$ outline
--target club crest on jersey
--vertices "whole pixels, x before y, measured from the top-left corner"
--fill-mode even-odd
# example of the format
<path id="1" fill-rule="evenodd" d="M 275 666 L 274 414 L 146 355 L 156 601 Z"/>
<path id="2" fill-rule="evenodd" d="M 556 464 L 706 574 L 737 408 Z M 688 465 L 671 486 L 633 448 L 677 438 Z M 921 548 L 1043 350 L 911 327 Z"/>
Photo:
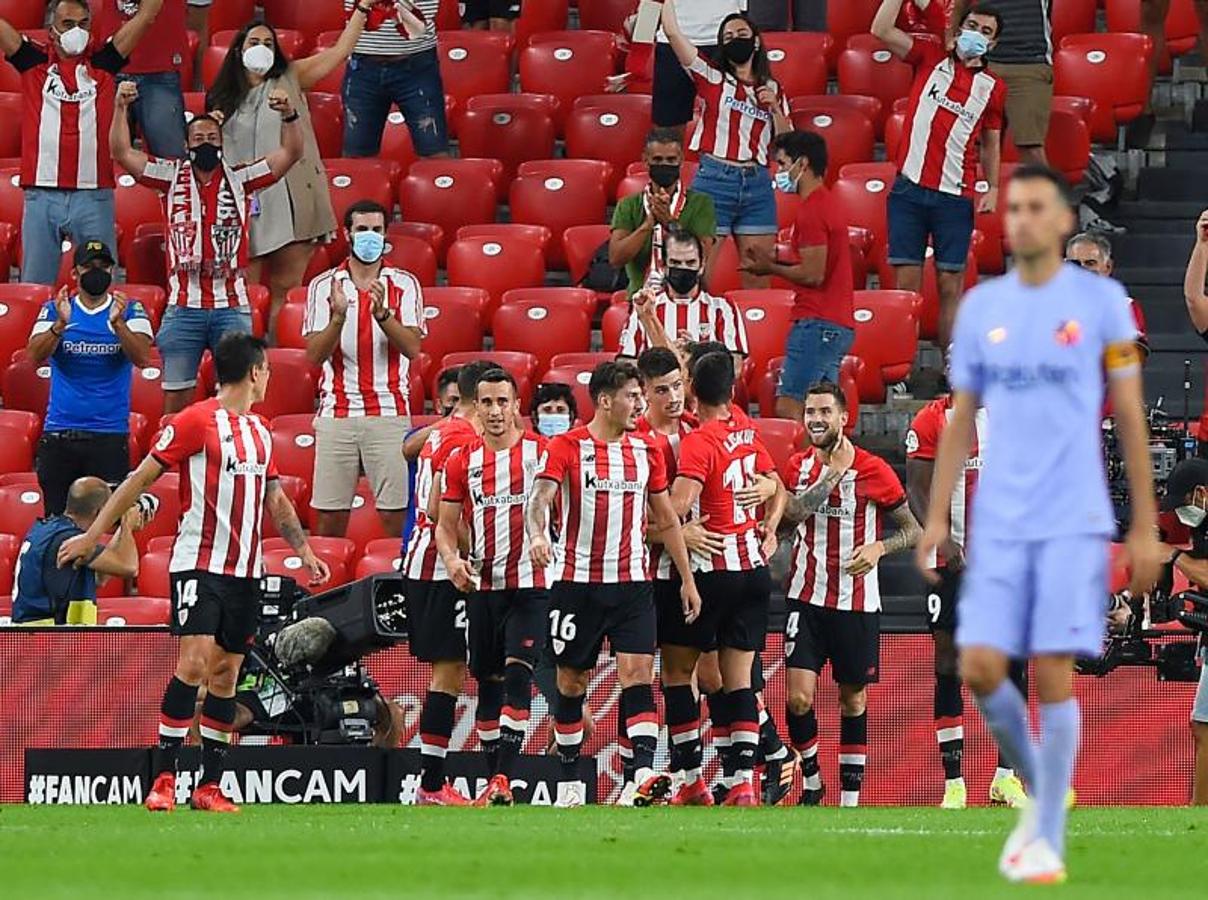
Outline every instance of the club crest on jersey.
<path id="1" fill-rule="evenodd" d="M 1077 345 L 1081 341 L 1082 333 L 1082 328 L 1079 322 L 1075 320 L 1065 320 L 1057 328 L 1054 336 L 1057 343 L 1061 346 L 1069 347 Z"/>

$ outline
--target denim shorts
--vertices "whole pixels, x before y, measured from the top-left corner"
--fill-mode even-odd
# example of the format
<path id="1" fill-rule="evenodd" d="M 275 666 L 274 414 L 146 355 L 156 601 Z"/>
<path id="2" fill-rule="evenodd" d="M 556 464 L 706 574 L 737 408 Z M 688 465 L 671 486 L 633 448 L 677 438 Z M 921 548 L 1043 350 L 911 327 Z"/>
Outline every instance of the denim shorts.
<path id="1" fill-rule="evenodd" d="M 436 50 L 427 50 L 402 60 L 375 59 L 372 55 L 354 54 L 347 62 L 342 92 L 345 109 L 344 152 L 345 157 L 370 157 L 378 155 L 387 118 L 392 106 L 396 104 L 404 117 L 418 156 L 430 156 L 449 151 L 444 92 Z"/>
<path id="2" fill-rule="evenodd" d="M 793 324 L 786 343 L 786 355 L 775 395 L 802 401 L 809 387 L 823 380 L 838 384 L 840 364 L 854 342 L 854 330 L 822 319 L 798 319 Z"/>
<path id="3" fill-rule="evenodd" d="M 252 317 L 250 309 L 246 307 L 211 309 L 199 309 L 171 305 L 166 310 L 156 340 L 164 363 L 163 386 L 164 390 L 184 390 L 196 385 L 201 358 L 205 349 L 213 349 L 224 334 L 234 331 L 251 333 L 252 329 Z"/>
<path id="4" fill-rule="evenodd" d="M 709 195 L 713 201 L 716 215 L 716 231 L 719 237 L 729 234 L 742 235 L 775 235 L 778 230 L 776 206 L 772 184 L 767 168 L 763 166 L 742 166 L 728 164 L 703 155 L 691 189 Z"/>
<path id="5" fill-rule="evenodd" d="M 923 265 L 929 238 L 934 248 L 936 268 L 941 271 L 960 272 L 965 268 L 974 222 L 974 207 L 971 199 L 921 187 L 900 175 L 896 180 L 888 198 L 887 212 L 889 235 L 888 262 L 892 265 Z"/>

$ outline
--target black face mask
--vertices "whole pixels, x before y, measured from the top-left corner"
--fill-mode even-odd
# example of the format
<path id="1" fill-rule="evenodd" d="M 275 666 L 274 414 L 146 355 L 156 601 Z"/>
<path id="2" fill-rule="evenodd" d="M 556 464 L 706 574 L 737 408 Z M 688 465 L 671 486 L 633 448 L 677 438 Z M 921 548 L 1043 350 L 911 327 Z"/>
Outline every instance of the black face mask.
<path id="1" fill-rule="evenodd" d="M 111 285 L 112 277 L 110 272 L 100 268 L 90 268 L 80 276 L 79 283 L 82 290 L 91 297 L 100 297 L 104 295 Z"/>
<path id="2" fill-rule="evenodd" d="M 751 37 L 738 37 L 723 45 L 722 51 L 727 60 L 736 65 L 742 65 L 751 60 L 755 50 L 755 39 Z"/>
<path id="3" fill-rule="evenodd" d="M 675 267 L 669 267 L 666 272 L 665 279 L 667 284 L 676 295 L 688 295 L 697 287 L 700 277 L 700 272 L 694 269 Z"/>
<path id="4" fill-rule="evenodd" d="M 650 164 L 648 168 L 651 181 L 660 188 L 669 189 L 680 180 L 681 172 L 681 166 L 668 164 Z"/>
<path id="5" fill-rule="evenodd" d="M 189 150 L 189 158 L 194 167 L 203 173 L 212 171 L 217 168 L 221 159 L 221 149 L 213 144 L 203 143 Z"/>

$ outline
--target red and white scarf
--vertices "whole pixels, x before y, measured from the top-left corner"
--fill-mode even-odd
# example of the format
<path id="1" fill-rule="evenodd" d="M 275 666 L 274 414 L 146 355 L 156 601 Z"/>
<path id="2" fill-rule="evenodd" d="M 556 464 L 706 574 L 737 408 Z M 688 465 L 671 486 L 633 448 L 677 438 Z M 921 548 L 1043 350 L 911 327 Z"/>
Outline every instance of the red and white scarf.
<path id="1" fill-rule="evenodd" d="M 656 218 L 652 233 L 650 262 L 644 284 L 645 288 L 656 290 L 661 290 L 666 269 L 664 246 L 665 242 L 664 227 Z M 673 189 L 669 204 L 670 218 L 672 222 L 677 222 L 686 203 L 688 191 L 683 188 L 682 181 L 678 181 Z M 648 189 L 642 193 L 643 209 L 646 215 L 651 215 L 650 194 Z"/>

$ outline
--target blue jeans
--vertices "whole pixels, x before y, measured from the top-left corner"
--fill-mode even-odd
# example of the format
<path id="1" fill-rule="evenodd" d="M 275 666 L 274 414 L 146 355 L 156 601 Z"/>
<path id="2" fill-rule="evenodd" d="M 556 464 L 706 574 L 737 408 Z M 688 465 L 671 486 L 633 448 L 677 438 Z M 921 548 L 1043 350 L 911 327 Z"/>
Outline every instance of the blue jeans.
<path id="1" fill-rule="evenodd" d="M 26 188 L 24 192 L 24 207 L 21 232 L 23 252 L 22 282 L 55 285 L 61 262 L 63 237 L 67 237 L 76 245 L 88 240 L 102 240 L 113 253 L 117 253 L 114 196 L 113 189 L 92 189 L 68 190 L 45 188 Z"/>
<path id="2" fill-rule="evenodd" d="M 964 270 L 974 225 L 974 210 L 972 199 L 921 187 L 900 175 L 896 180 L 887 201 L 887 218 L 889 234 L 888 262 L 893 265 L 923 265 L 929 237 L 934 249 L 936 266 L 939 271 L 959 272 Z"/>
<path id="3" fill-rule="evenodd" d="M 400 60 L 379 60 L 371 56 L 354 54 L 347 63 L 342 90 L 345 112 L 343 151 L 345 157 L 371 157 L 379 154 L 384 128 L 391 106 L 396 104 L 404 117 L 418 156 L 428 156 L 449 152 L 444 93 L 436 50 L 431 50 Z"/>
<path id="4" fill-rule="evenodd" d="M 197 309 L 171 305 L 165 312 L 156 340 L 164 363 L 163 390 L 184 390 L 196 385 L 199 365 L 205 349 L 213 349 L 224 334 L 235 331 L 251 333 L 252 329 L 252 314 L 248 307 L 236 307 L 216 309 Z"/>
<path id="5" fill-rule="evenodd" d="M 119 79 L 136 82 L 140 96 L 132 107 L 134 120 L 143 137 L 146 149 L 151 155 L 167 158 L 182 158 L 184 154 L 185 137 L 184 104 L 179 72 L 173 72 L 121 75 Z"/>
<path id="6" fill-rule="evenodd" d="M 767 168 L 763 166 L 743 166 L 730 164 L 703 155 L 691 189 L 709 195 L 713 201 L 716 215 L 716 231 L 720 238 L 728 234 L 743 235 L 775 235 L 778 230 L 776 206 L 772 184 Z"/>
<path id="7" fill-rule="evenodd" d="M 854 330 L 822 319 L 799 319 L 794 322 L 786 344 L 786 355 L 775 395 L 802 400 L 811 386 L 823 380 L 838 384 L 840 366 L 854 340 Z"/>

